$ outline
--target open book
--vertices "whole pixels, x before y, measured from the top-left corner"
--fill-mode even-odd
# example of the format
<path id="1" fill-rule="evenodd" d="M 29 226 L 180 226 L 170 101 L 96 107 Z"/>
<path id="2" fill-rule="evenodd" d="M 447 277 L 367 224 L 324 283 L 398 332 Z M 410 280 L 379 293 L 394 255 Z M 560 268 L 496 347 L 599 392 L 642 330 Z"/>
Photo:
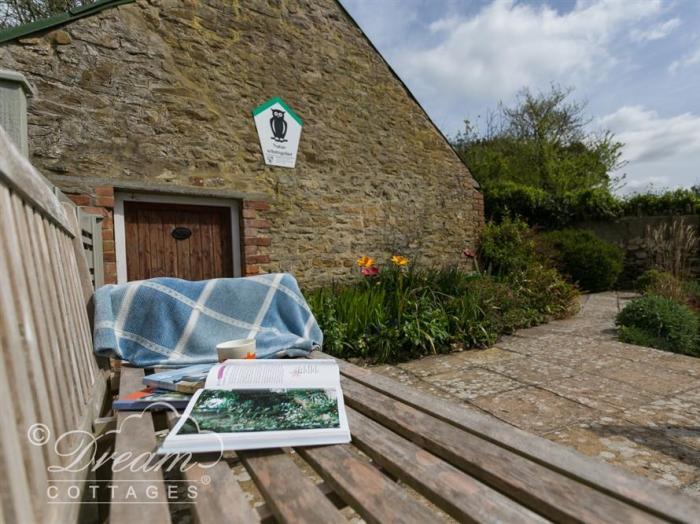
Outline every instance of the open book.
<path id="1" fill-rule="evenodd" d="M 350 434 L 341 390 L 338 366 L 333 359 L 302 360 L 298 359 L 262 359 L 258 360 L 232 360 L 213 366 L 207 377 L 204 388 L 196 392 L 179 421 L 163 442 L 159 453 L 211 452 L 293 446 L 344 443 L 350 442 Z"/>

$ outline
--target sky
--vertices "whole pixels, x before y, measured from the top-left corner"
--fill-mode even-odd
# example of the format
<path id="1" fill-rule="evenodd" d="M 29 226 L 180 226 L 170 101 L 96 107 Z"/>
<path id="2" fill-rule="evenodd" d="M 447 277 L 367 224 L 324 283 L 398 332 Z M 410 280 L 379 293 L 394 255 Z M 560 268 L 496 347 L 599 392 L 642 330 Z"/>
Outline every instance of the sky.
<path id="1" fill-rule="evenodd" d="M 626 175 L 623 193 L 691 186 L 700 182 L 700 0 L 340 0 L 439 127 L 450 138 L 463 129 L 465 119 L 478 122 L 501 101 L 508 106 L 523 87 L 545 92 L 553 84 L 575 88 L 573 98 L 586 102 L 591 131 L 610 130 L 624 143 L 623 158 L 627 163 L 616 175 Z"/>

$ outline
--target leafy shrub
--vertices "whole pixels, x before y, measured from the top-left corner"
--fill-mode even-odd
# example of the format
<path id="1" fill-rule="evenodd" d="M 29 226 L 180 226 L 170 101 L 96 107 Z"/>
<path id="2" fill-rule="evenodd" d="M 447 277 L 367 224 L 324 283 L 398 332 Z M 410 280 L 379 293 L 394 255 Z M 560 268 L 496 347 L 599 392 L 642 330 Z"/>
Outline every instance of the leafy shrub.
<path id="1" fill-rule="evenodd" d="M 677 301 L 682 302 L 686 301 L 687 296 L 682 282 L 671 274 L 665 271 L 657 269 L 651 269 L 646 271 L 638 277 L 635 283 L 635 288 L 643 294 L 659 295 Z"/>
<path id="2" fill-rule="evenodd" d="M 324 333 L 324 351 L 342 358 L 359 358 L 374 362 L 399 361 L 423 355 L 450 351 L 453 343 L 467 347 L 485 347 L 494 343 L 501 334 L 563 316 L 573 311 L 577 303 L 575 288 L 563 281 L 556 271 L 535 264 L 501 279 L 486 275 L 468 274 L 455 268 L 423 270 L 411 268 L 385 268 L 375 275 L 345 286 L 336 285 L 307 293 L 307 299 Z"/>
<path id="3" fill-rule="evenodd" d="M 700 196 L 691 190 L 681 189 L 659 193 L 636 194 L 626 198 L 617 197 L 604 187 L 556 193 L 552 193 L 538 187 L 507 181 L 487 184 L 483 186 L 486 216 L 491 220 L 499 221 L 505 218 L 519 218 L 531 225 L 550 230 L 568 227 L 575 222 L 610 220 L 624 216 L 651 216 L 696 214 L 700 213 Z"/>
<path id="4" fill-rule="evenodd" d="M 696 280 L 686 280 L 682 282 L 682 286 L 685 293 L 687 305 L 696 311 L 700 311 L 700 281 Z"/>
<path id="5" fill-rule="evenodd" d="M 390 268 L 384 270 L 376 277 L 365 279 L 355 284 L 323 288 L 307 294 L 307 299 L 324 333 L 324 350 L 342 358 L 357 357 L 380 362 L 395 360 L 397 355 L 407 358 L 447 350 L 449 320 L 447 314 L 435 298 L 437 291 L 431 286 L 429 277 L 435 274 L 410 270 L 405 272 Z"/>
<path id="6" fill-rule="evenodd" d="M 644 216 L 695 214 L 700 211 L 700 198 L 696 193 L 691 190 L 685 189 L 672 190 L 661 193 L 649 193 L 633 195 L 623 201 L 624 214 Z"/>
<path id="7" fill-rule="evenodd" d="M 521 272 L 510 276 L 508 280 L 508 285 L 521 299 L 529 311 L 538 314 L 530 324 L 538 324 L 553 319 L 560 319 L 570 316 L 576 312 L 579 306 L 577 289 L 563 279 L 559 272 L 555 269 L 536 264 Z"/>
<path id="8" fill-rule="evenodd" d="M 665 297 L 688 306 L 693 310 L 700 311 L 700 283 L 696 280 L 679 280 L 670 273 L 659 269 L 650 269 L 643 273 L 635 282 L 635 289 L 646 295 L 657 295 Z"/>
<path id="9" fill-rule="evenodd" d="M 603 188 L 588 189 L 554 194 L 539 188 L 511 182 L 504 182 L 484 187 L 484 194 L 486 215 L 492 220 L 499 221 L 505 218 L 519 218 L 531 225 L 549 229 L 565 227 L 577 221 L 596 220 L 608 220 L 617 218 L 623 214 L 624 209 L 622 201 Z"/>
<path id="10" fill-rule="evenodd" d="M 619 327 L 619 337 L 621 341 L 689 355 L 700 355 L 698 332 L 700 326 L 696 314 L 687 307 L 668 298 L 656 295 L 646 295 L 630 302 L 617 316 L 616 323 Z"/>
<path id="11" fill-rule="evenodd" d="M 491 222 L 486 225 L 482 233 L 480 248 L 480 255 L 486 268 L 497 275 L 504 275 L 524 270 L 529 266 L 537 262 L 537 255 L 534 235 L 527 224 L 523 220 L 506 218 L 499 224 Z"/>
<path id="12" fill-rule="evenodd" d="M 611 243 L 604 241 L 590 231 L 570 229 L 545 233 L 544 242 L 549 244 L 556 253 L 555 264 L 562 273 L 570 277 L 572 281 L 585 290 L 595 292 L 610 289 L 614 286 L 623 268 L 624 254 L 620 248 Z"/>

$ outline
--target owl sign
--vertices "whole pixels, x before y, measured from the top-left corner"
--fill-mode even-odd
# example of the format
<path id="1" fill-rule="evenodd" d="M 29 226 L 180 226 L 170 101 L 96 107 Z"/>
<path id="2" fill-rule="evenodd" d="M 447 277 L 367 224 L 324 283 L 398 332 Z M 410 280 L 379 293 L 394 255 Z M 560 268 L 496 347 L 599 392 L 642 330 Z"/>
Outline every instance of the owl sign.
<path id="1" fill-rule="evenodd" d="M 266 165 L 294 168 L 302 127 L 302 121 L 280 98 L 275 97 L 258 106 L 252 112 Z"/>

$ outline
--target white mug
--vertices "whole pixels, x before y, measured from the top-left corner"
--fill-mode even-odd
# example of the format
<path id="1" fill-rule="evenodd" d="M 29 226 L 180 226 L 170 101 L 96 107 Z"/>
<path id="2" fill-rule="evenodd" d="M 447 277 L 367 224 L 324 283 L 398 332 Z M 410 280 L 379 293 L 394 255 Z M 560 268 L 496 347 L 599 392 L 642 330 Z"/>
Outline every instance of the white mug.
<path id="1" fill-rule="evenodd" d="M 256 344 L 255 339 L 248 339 L 240 339 L 232 340 L 220 343 L 216 346 L 219 362 L 223 362 L 228 359 L 246 359 L 250 354 L 255 355 L 256 349 Z"/>

